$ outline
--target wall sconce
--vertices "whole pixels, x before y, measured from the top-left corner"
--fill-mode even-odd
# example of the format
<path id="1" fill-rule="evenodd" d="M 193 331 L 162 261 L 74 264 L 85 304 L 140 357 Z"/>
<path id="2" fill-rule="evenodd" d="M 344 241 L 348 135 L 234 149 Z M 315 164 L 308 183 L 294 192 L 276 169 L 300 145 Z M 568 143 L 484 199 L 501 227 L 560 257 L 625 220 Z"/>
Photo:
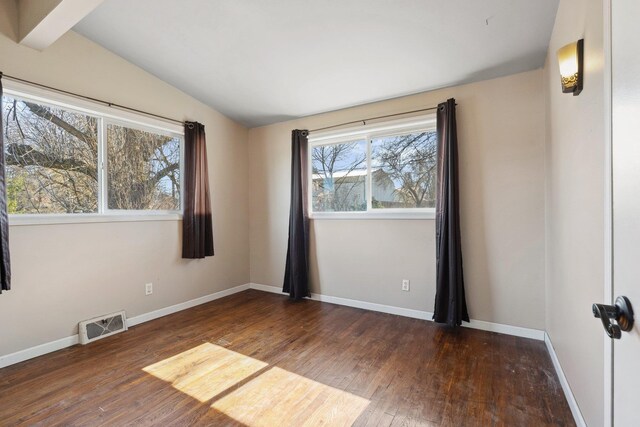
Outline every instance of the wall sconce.
<path id="1" fill-rule="evenodd" d="M 557 53 L 560 71 L 562 87 L 563 93 L 572 93 L 575 97 L 583 90 L 583 44 L 584 40 L 580 38 L 577 42 L 571 43 L 559 49 Z"/>

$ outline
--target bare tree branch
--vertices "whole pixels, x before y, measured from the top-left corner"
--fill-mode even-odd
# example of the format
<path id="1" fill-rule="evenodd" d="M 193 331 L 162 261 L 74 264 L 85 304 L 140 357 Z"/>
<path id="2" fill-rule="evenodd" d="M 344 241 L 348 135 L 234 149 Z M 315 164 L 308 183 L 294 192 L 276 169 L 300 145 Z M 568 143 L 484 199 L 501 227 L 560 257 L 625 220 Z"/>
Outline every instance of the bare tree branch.
<path id="1" fill-rule="evenodd" d="M 59 117 L 51 113 L 51 112 L 48 108 L 29 102 L 25 102 L 25 104 L 33 114 L 51 122 L 71 135 L 84 142 L 92 148 L 97 147 L 97 142 L 93 136 L 86 134 Z"/>
<path id="2" fill-rule="evenodd" d="M 179 164 L 175 163 L 168 165 L 153 175 L 148 181 L 150 183 L 154 186 L 163 178 L 168 176 L 172 176 L 173 172 L 174 172 L 179 169 Z"/>
<path id="3" fill-rule="evenodd" d="M 24 166 L 40 166 L 59 170 L 79 172 L 97 181 L 97 169 L 81 161 L 71 158 L 52 158 L 51 156 L 41 152 L 28 145 L 15 143 L 7 145 L 6 150 L 7 155 L 6 160 L 7 165 Z"/>

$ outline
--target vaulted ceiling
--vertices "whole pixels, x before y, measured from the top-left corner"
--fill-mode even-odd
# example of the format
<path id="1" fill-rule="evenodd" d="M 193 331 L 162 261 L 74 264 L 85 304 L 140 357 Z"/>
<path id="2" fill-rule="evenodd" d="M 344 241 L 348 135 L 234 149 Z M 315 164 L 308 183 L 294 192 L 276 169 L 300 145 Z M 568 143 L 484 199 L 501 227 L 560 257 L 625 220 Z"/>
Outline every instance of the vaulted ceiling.
<path id="1" fill-rule="evenodd" d="M 543 66 L 558 4 L 557 0 L 261 0 L 106 0 L 73 28 L 80 33 L 244 125 L 252 127 L 414 93 L 526 71 Z"/>

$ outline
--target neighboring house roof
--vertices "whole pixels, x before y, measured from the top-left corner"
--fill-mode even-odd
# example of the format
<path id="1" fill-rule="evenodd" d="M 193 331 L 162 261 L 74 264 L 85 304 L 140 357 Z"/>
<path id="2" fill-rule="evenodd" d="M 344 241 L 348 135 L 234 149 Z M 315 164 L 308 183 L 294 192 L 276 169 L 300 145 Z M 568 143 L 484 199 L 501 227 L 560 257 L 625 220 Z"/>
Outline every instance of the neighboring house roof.
<path id="1" fill-rule="evenodd" d="M 358 177 L 367 175 L 367 169 L 355 169 L 350 171 L 348 170 L 334 171 L 332 175 L 334 179 L 346 177 Z M 317 173 L 313 173 L 313 180 L 325 179 L 327 178 L 325 175 Z M 374 174 L 379 173 L 385 173 L 383 169 L 379 168 L 379 169 L 372 170 Z"/>

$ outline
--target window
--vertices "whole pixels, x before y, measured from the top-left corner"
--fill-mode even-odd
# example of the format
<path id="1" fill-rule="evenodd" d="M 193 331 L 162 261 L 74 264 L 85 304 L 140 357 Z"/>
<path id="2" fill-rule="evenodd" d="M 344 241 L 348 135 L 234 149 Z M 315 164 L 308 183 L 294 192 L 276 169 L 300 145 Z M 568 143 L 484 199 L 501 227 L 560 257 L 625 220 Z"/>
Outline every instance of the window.
<path id="1" fill-rule="evenodd" d="M 107 159 L 108 209 L 131 210 L 149 210 L 178 211 L 180 207 L 180 159 L 181 139 L 175 136 L 159 134 L 123 126 L 107 124 Z"/>
<path id="2" fill-rule="evenodd" d="M 367 159 L 367 144 L 365 140 L 351 142 L 321 145 L 312 148 L 313 192 L 313 210 L 317 212 L 350 211 L 366 211 L 367 203 L 366 193 Z"/>
<path id="3" fill-rule="evenodd" d="M 310 136 L 310 205 L 312 218 L 409 218 L 433 218 L 435 210 L 436 180 L 436 154 L 437 142 L 434 116 L 430 116 L 366 126 L 358 129 Z"/>
<path id="4" fill-rule="evenodd" d="M 5 96 L 3 100 L 4 132 L 8 214 L 61 213 L 90 213 L 98 211 L 98 119 L 89 115 L 69 111 L 32 102 L 28 100 Z"/>
<path id="5" fill-rule="evenodd" d="M 8 212 L 12 215 L 12 222 L 19 222 L 21 218 L 45 214 L 72 217 L 80 217 L 131 214 L 139 215 L 180 214 L 181 208 L 182 130 L 175 127 L 168 129 L 155 126 L 157 121 L 123 112 L 117 116 L 97 106 L 78 100 L 81 105 L 57 101 L 55 94 L 49 99 L 19 91 L 7 90 L 2 100 L 4 128 Z"/>

